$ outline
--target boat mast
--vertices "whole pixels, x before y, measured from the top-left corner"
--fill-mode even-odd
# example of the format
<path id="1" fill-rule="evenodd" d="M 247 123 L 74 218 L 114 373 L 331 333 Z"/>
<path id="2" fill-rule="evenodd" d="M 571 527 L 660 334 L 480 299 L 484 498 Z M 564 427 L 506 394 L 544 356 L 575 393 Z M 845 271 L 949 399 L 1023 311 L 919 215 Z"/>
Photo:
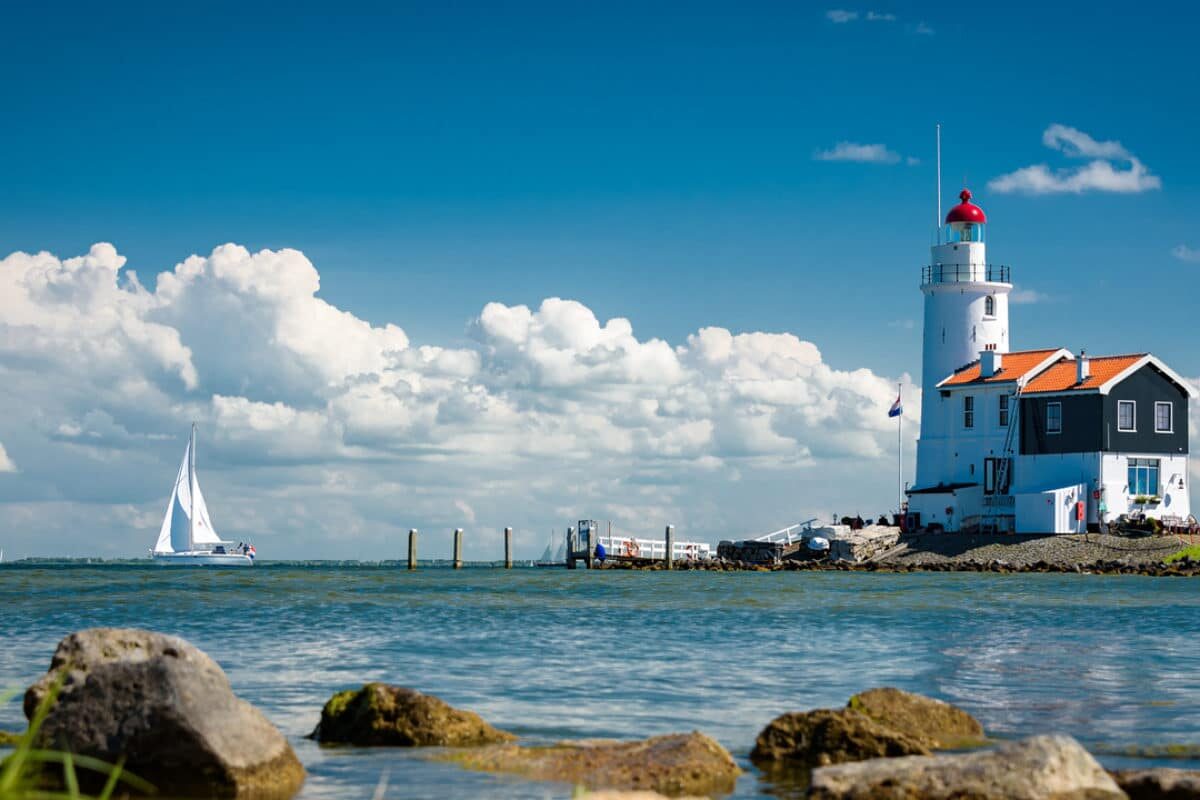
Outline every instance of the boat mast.
<path id="1" fill-rule="evenodd" d="M 188 551 L 194 550 L 194 531 L 195 519 L 194 515 L 195 507 L 195 489 L 196 485 L 195 474 L 195 441 L 196 425 L 193 421 L 191 432 L 191 439 L 189 449 L 190 458 L 189 473 L 189 518 L 188 541 Z"/>

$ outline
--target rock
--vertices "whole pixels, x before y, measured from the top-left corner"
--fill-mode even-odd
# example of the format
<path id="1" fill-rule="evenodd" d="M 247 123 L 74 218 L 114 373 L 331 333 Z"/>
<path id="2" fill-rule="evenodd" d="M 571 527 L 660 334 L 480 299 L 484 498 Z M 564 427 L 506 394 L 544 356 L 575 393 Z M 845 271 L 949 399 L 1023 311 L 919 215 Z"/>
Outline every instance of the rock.
<path id="1" fill-rule="evenodd" d="M 854 709 L 820 710 L 785 714 L 770 722 L 758 736 L 750 757 L 755 763 L 788 762 L 812 767 L 878 758 L 930 753 L 928 747 L 916 738 L 884 726 Z"/>
<path id="2" fill-rule="evenodd" d="M 124 755 L 127 770 L 154 784 L 162 795 L 174 797 L 220 797 L 291 798 L 304 781 L 304 770 L 285 738 L 260 711 L 234 695 L 224 672 L 210 657 L 181 638 L 141 630 L 96 628 L 73 633 L 59 643 L 47 674 L 25 692 L 25 711 L 28 718 L 64 672 L 62 688 L 37 735 L 37 746 L 66 749 L 112 762 Z"/>
<path id="3" fill-rule="evenodd" d="M 322 708 L 321 719 L 311 737 L 322 743 L 344 743 L 366 746 L 386 745 L 411 747 L 420 746 L 470 746 L 506 742 L 516 738 L 511 734 L 494 728 L 473 712 L 456 709 L 436 697 L 413 690 L 381 683 L 367 683 L 361 689 L 338 692 Z"/>
<path id="4" fill-rule="evenodd" d="M 440 757 L 471 769 L 517 774 L 530 779 L 572 783 L 592 789 L 651 791 L 674 797 L 689 795 L 709 796 L 730 793 L 733 789 L 740 771 L 731 755 L 717 742 L 698 732 L 687 734 L 671 734 L 633 742 L 603 741 L 566 742 L 547 747 L 525 747 L 509 744 L 460 751 Z"/>
<path id="5" fill-rule="evenodd" d="M 966 711 L 942 701 L 893 688 L 886 687 L 872 689 L 855 695 L 849 699 L 848 707 L 864 714 L 880 724 L 918 740 L 928 749 L 957 749 L 981 745 L 985 741 L 983 726 Z"/>
<path id="6" fill-rule="evenodd" d="M 1122 770 L 1111 773 L 1115 781 L 1131 800 L 1194 800 L 1200 797 L 1200 771 L 1165 768 Z"/>
<path id="7" fill-rule="evenodd" d="M 1103 768 L 1072 738 L 1065 736 L 1038 736 L 1001 746 L 995 750 L 953 755 L 918 756 L 876 760 L 819 768 L 813 771 L 809 797 L 815 800 L 881 800 L 885 798 L 921 798 L 925 800 L 947 800 L 965 798 L 976 800 L 1122 800 L 1126 796 Z"/>

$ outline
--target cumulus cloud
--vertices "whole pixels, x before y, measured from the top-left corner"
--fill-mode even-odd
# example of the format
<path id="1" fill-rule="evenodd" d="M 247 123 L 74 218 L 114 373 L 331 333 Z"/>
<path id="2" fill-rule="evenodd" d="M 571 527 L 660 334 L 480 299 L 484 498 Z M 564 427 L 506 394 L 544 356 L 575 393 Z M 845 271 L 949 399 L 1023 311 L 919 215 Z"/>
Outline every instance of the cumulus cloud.
<path id="1" fill-rule="evenodd" d="M 864 163 L 895 164 L 901 160 L 901 156 L 882 144 L 862 144 L 853 142 L 844 141 L 836 143 L 833 148 L 817 151 L 814 155 L 814 159 L 820 161 L 844 161 Z"/>
<path id="2" fill-rule="evenodd" d="M 15 464 L 9 456 L 2 443 L 0 443 L 0 473 L 12 473 L 17 471 L 17 468 Z"/>
<path id="3" fill-rule="evenodd" d="M 518 552 L 541 551 L 546 530 L 587 516 L 612 519 L 619 530 L 650 535 L 668 521 L 694 537 L 711 540 L 829 512 L 832 506 L 875 514 L 886 509 L 893 473 L 894 424 L 886 418 L 896 379 L 827 364 L 816 344 L 793 334 L 702 328 L 678 343 L 638 337 L 627 318 L 600 319 L 579 301 L 551 297 L 534 306 L 488 303 L 468 326 L 466 342 L 453 348 L 412 342 L 397 324 L 373 325 L 321 299 L 318 269 L 298 250 L 251 251 L 231 243 L 186 259 L 143 286 L 113 246 L 100 243 L 79 259 L 15 253 L 0 261 L 0 366 L 8 388 L 0 398 L 0 438 L 21 453 L 21 471 L 0 482 L 0 529 L 25 532 L 30 548 L 83 555 L 99 540 L 125 554 L 143 553 L 158 523 L 191 420 L 200 423 L 199 467 L 215 525 L 226 537 L 263 541 L 267 557 L 398 556 L 399 535 L 409 527 L 443 532 L 470 525 L 480 558 L 497 558 L 504 525 L 516 527 Z M 427 551 L 437 557 L 450 540 L 431 535 Z M 16 468 L 0 448 L 0 470 Z M 879 496 L 868 487 L 879 471 Z"/>
<path id="4" fill-rule="evenodd" d="M 1200 263 L 1200 249 L 1195 249 L 1183 244 L 1178 244 L 1171 252 L 1173 257 L 1181 261 L 1189 263 Z"/>
<path id="5" fill-rule="evenodd" d="M 1083 131 L 1056 123 L 1048 127 L 1043 134 L 1043 144 L 1047 147 L 1059 151 L 1068 158 L 1091 159 L 1088 163 L 1077 167 L 1052 168 L 1044 163 L 1024 167 L 992 179 L 988 185 L 993 191 L 1004 193 L 1014 192 L 1034 195 L 1068 193 L 1080 194 L 1092 191 L 1115 193 L 1139 193 L 1161 188 L 1161 179 L 1154 174 L 1118 141 L 1098 141 Z"/>

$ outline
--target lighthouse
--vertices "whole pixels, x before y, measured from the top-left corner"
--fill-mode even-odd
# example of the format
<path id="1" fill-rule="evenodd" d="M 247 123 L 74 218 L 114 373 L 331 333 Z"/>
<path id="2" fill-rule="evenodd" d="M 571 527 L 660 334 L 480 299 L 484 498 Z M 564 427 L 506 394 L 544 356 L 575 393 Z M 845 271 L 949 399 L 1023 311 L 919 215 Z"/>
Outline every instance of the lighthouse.
<path id="1" fill-rule="evenodd" d="M 940 227 L 920 284 L 924 302 L 921 423 L 915 483 L 908 488 L 907 522 L 911 529 L 954 532 L 1080 533 L 1100 529 L 1121 514 L 1155 516 L 1165 525 L 1177 524 L 1191 513 L 1186 415 L 1189 401 L 1200 393 L 1166 364 L 1148 352 L 1101 356 L 1054 347 L 1014 351 L 1009 348 L 1009 298 L 1013 287 L 1008 267 L 988 264 L 985 240 L 986 216 L 965 188 Z"/>
<path id="2" fill-rule="evenodd" d="M 959 195 L 961 202 L 950 209 L 931 249 L 930 263 L 923 269 L 921 288 L 924 298 L 921 437 L 922 443 L 940 439 L 945 435 L 946 416 L 938 402 L 938 382 L 987 353 L 1001 355 L 1009 351 L 1009 295 L 1012 289 L 1008 267 L 989 265 L 986 256 L 986 216 L 982 208 L 973 203 L 971 191 L 965 187 Z M 936 483 L 946 466 L 942 458 L 930 453 L 923 459 L 919 451 L 917 485 Z"/>

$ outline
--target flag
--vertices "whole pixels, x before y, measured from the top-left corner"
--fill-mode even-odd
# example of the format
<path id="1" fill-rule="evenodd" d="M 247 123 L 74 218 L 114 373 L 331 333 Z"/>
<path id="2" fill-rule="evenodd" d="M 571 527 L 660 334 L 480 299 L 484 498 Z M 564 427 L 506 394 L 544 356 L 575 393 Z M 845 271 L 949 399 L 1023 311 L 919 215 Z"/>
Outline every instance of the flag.
<path id="1" fill-rule="evenodd" d="M 903 412 L 902 408 L 901 397 L 898 395 L 888 412 L 888 416 L 889 418 L 901 416 Z"/>

